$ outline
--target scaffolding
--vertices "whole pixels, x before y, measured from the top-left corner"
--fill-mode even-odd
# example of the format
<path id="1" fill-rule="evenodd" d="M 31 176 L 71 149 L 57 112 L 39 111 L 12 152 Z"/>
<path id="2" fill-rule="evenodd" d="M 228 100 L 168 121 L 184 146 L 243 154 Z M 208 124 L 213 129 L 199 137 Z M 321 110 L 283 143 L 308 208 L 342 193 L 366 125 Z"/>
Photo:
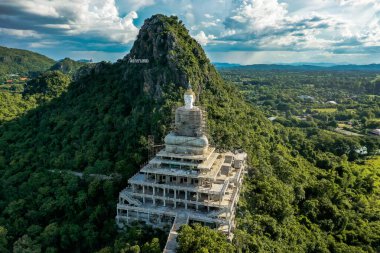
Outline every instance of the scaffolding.
<path id="1" fill-rule="evenodd" d="M 138 173 L 128 180 L 128 186 L 120 192 L 117 207 L 116 221 L 120 229 L 136 221 L 160 228 L 170 230 L 168 241 L 164 252 L 175 252 L 177 231 L 182 224 L 197 222 L 214 227 L 223 232 L 231 238 L 233 233 L 236 208 L 242 181 L 246 168 L 247 153 L 241 152 L 217 152 L 208 143 L 205 111 L 198 107 L 187 108 L 181 107 L 175 111 L 175 119 L 172 132 L 165 137 L 165 146 L 149 158 L 149 162 L 143 165 Z M 155 147 L 154 140 L 151 136 L 148 141 L 152 153 Z"/>

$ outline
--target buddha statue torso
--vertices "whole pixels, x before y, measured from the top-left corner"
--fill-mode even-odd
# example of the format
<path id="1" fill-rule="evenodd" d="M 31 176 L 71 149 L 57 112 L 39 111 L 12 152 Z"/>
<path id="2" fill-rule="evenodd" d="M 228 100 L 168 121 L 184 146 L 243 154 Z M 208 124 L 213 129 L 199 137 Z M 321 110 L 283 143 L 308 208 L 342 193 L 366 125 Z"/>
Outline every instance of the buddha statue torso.
<path id="1" fill-rule="evenodd" d="M 176 135 L 182 136 L 195 137 L 199 137 L 203 135 L 203 123 L 202 110 L 198 107 L 194 106 L 191 108 L 186 108 L 186 106 L 182 106 L 184 107 L 180 107 L 176 110 L 175 119 L 175 131 Z"/>
<path id="2" fill-rule="evenodd" d="M 177 108 L 175 115 L 175 127 L 174 131 L 168 134 L 165 138 L 165 150 L 170 153 L 183 154 L 189 155 L 190 154 L 195 155 L 199 155 L 203 154 L 207 151 L 208 145 L 208 140 L 204 133 L 203 128 L 204 120 L 202 116 L 202 110 L 198 107 L 192 105 L 195 99 L 195 95 L 191 88 L 186 91 L 184 96 L 185 106 Z"/>

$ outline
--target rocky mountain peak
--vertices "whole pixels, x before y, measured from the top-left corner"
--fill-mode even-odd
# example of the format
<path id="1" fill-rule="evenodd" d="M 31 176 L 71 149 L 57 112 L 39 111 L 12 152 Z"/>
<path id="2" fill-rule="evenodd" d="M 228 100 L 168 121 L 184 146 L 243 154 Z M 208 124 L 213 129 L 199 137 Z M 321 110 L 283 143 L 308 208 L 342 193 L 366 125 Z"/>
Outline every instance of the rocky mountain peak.
<path id="1" fill-rule="evenodd" d="M 181 20 L 174 16 L 169 17 L 158 14 L 146 19 L 129 54 L 125 56 L 123 60 L 128 64 L 127 70 L 124 76 L 125 80 L 141 77 L 144 80 L 135 80 L 139 83 L 143 83 L 143 90 L 158 99 L 161 95 L 163 86 L 167 84 L 172 83 L 178 86 L 187 87 L 189 82 L 191 83 L 197 93 L 201 93 L 201 86 L 208 82 L 210 77 L 210 72 L 219 77 L 199 43 L 191 37 Z"/>

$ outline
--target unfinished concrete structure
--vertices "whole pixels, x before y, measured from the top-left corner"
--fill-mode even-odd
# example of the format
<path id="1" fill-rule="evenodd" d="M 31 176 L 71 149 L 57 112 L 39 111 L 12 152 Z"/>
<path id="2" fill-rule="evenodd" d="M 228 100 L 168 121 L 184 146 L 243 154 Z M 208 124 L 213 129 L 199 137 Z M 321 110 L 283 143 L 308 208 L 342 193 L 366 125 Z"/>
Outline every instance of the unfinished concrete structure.
<path id="1" fill-rule="evenodd" d="M 165 148 L 159 151 L 154 158 L 144 165 L 138 173 L 128 180 L 129 186 L 120 192 L 116 220 L 119 228 L 136 221 L 141 221 L 153 226 L 163 228 L 171 228 L 167 244 L 164 252 L 175 252 L 177 231 L 181 225 L 191 222 L 198 222 L 216 228 L 230 236 L 234 226 L 235 211 L 243 176 L 245 171 L 246 153 L 217 153 L 214 148 L 210 147 L 205 132 L 204 114 L 200 108 L 192 105 L 196 95 L 189 88 L 184 94 L 185 106 L 176 109 L 174 130 L 165 137 Z"/>

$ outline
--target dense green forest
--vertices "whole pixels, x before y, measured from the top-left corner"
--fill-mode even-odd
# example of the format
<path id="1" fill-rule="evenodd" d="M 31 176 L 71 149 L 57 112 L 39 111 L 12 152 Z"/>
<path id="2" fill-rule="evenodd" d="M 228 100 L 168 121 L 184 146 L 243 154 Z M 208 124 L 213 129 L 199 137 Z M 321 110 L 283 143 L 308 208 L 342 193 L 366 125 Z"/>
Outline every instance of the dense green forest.
<path id="1" fill-rule="evenodd" d="M 55 62 L 55 61 L 47 57 L 37 53 L 26 50 L 16 49 L 12 48 L 8 48 L 0 46 L 0 78 L 7 74 L 12 74 L 29 75 L 35 72 L 41 72 L 46 70 L 50 68 Z"/>
<path id="2" fill-rule="evenodd" d="M 8 252 L 159 252 L 166 240 L 166 233 L 138 225 L 121 233 L 117 232 L 114 219 L 118 192 L 127 185 L 127 180 L 148 157 L 148 135 L 153 135 L 158 144 L 170 129 L 172 109 L 179 105 L 185 87 L 190 81 L 199 98 L 197 103 L 203 106 L 209 115 L 207 124 L 211 141 L 222 149 L 243 149 L 249 154 L 250 170 L 245 182 L 237 214 L 237 228 L 233 242 L 213 230 L 196 225 L 182 227 L 179 238 L 180 252 L 380 252 L 379 160 L 351 156 L 352 147 L 363 140 L 342 136 L 314 127 L 287 127 L 279 122 L 270 122 L 260 107 L 254 106 L 234 84 L 224 81 L 209 61 L 200 45 L 190 37 L 182 22 L 175 17 L 156 15 L 146 20 L 129 55 L 113 64 L 103 62 L 85 70 L 71 83 L 56 82 L 57 78 L 66 81 L 66 76 L 47 74 L 33 80 L 21 99 L 37 99 L 39 106 L 0 124 L 0 251 Z M 111 174 L 117 172 L 122 178 L 102 180 L 89 174 Z M 375 151 L 380 146 L 376 138 L 368 141 Z M 149 63 L 135 64 L 130 59 L 149 59 Z M 71 171 L 84 172 L 83 179 L 73 175 Z"/>
<path id="3" fill-rule="evenodd" d="M 0 73 L 0 79 L 6 80 L 10 79 L 11 83 L 1 84 L 2 80 L 0 80 L 0 105 L 1 109 L 0 114 L 0 122 L 10 120 L 20 115 L 29 110 L 34 108 L 40 104 L 60 95 L 64 91 L 80 69 L 84 72 L 89 71 L 94 65 L 91 63 L 87 63 L 75 61 L 69 58 L 65 58 L 51 66 L 49 72 L 44 68 L 32 73 L 26 74 L 26 76 L 31 75 L 32 79 L 19 75 L 7 73 L 1 77 Z M 26 54 L 33 54 L 33 52 L 26 51 Z M 7 53 L 9 51 L 13 52 L 13 49 L 7 49 Z M 24 50 L 20 50 L 20 52 L 24 52 Z M 20 54 L 17 55 L 21 57 Z"/>
<path id="4" fill-rule="evenodd" d="M 60 71 L 65 74 L 72 75 L 74 75 L 81 67 L 89 65 L 93 65 L 91 63 L 76 61 L 69 58 L 65 58 L 55 63 L 50 69 L 52 71 Z"/>
<path id="5" fill-rule="evenodd" d="M 55 71 L 59 71 L 65 74 L 72 76 L 82 67 L 90 67 L 93 65 L 91 62 L 77 61 L 67 58 L 57 61 L 32 51 L 10 48 L 0 46 L 0 89 L 8 88 L 9 85 L 13 89 L 18 86 L 23 86 L 30 78 L 34 78 L 48 70 Z"/>
<path id="6" fill-rule="evenodd" d="M 54 98 L 59 96 L 62 92 L 66 91 L 71 80 L 70 76 L 66 75 L 59 71 L 48 71 L 41 74 L 35 78 L 30 80 L 24 85 L 12 85 L 7 88 L 0 86 L 0 104 L 1 108 L 0 115 L 0 123 L 6 121 L 13 119 L 42 104 Z"/>

